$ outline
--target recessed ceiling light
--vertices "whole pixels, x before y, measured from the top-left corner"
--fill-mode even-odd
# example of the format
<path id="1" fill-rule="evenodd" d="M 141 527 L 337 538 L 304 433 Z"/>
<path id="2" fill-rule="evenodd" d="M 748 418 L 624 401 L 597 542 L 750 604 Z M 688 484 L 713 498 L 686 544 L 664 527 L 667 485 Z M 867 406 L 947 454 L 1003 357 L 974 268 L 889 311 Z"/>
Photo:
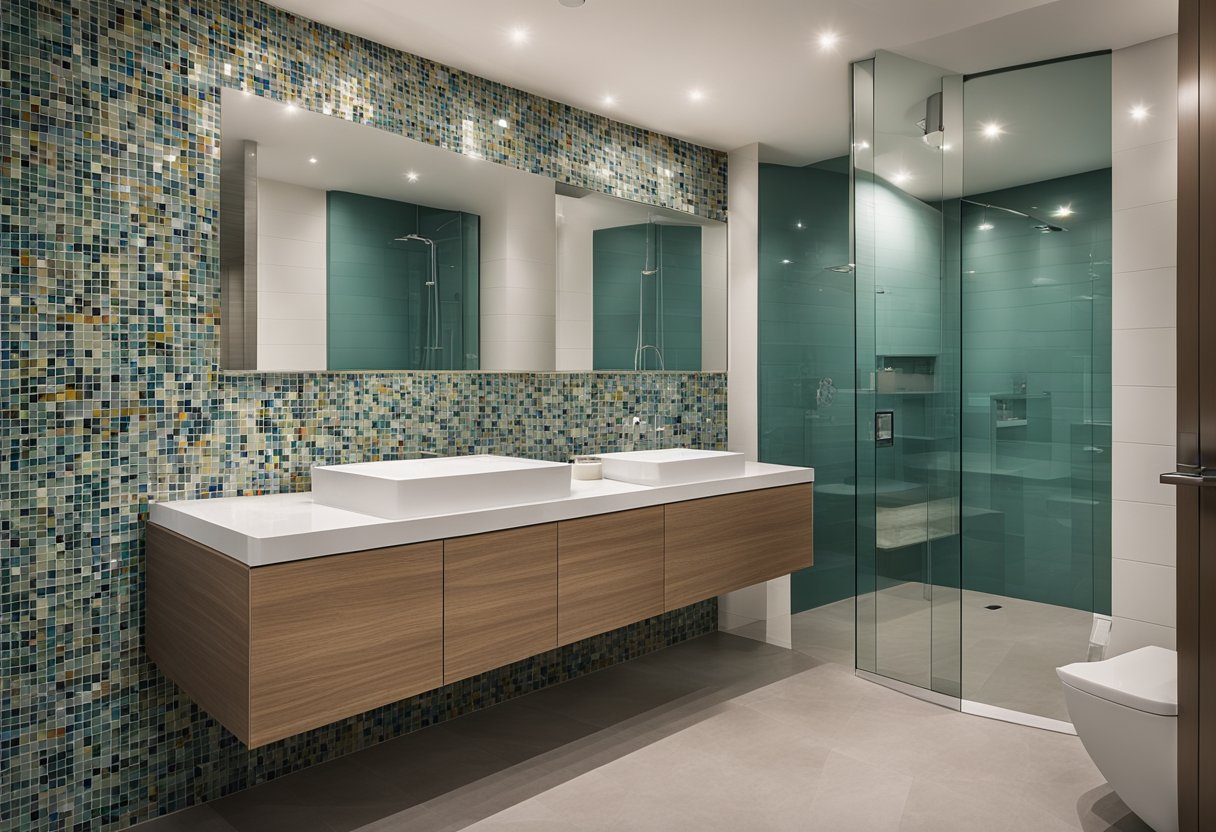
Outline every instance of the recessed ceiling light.
<path id="1" fill-rule="evenodd" d="M 829 50 L 835 47 L 839 40 L 839 35 L 833 31 L 828 30 L 820 33 L 818 37 L 818 44 L 821 49 Z"/>
<path id="2" fill-rule="evenodd" d="M 911 178 L 911 174 L 905 170 L 901 170 L 892 175 L 892 181 L 896 184 L 902 184 L 907 182 Z"/>
<path id="3" fill-rule="evenodd" d="M 316 164 L 318 161 L 317 157 L 310 157 L 308 161 L 312 164 Z"/>
<path id="4" fill-rule="evenodd" d="M 996 139 L 1004 133 L 1004 127 L 998 123 L 994 122 L 989 122 L 982 125 L 982 133 L 985 138 L 990 139 Z"/>
<path id="5" fill-rule="evenodd" d="M 497 126 L 501 128 L 505 128 L 509 127 L 509 123 L 505 118 L 500 118 L 495 121 Z"/>
<path id="6" fill-rule="evenodd" d="M 688 96 L 689 100 L 693 102 L 702 102 L 705 98 L 705 93 L 700 89 L 695 88 L 689 91 Z"/>
<path id="7" fill-rule="evenodd" d="M 285 111 L 290 114 L 294 114 L 297 110 L 297 106 L 293 103 L 287 103 L 285 109 Z"/>
<path id="8" fill-rule="evenodd" d="M 509 33 L 509 38 L 512 44 L 519 46 L 526 44 L 529 39 L 529 31 L 524 27 L 518 26 L 511 29 Z"/>
<path id="9" fill-rule="evenodd" d="M 571 8 L 575 8 L 583 6 L 585 4 L 585 0 L 559 0 L 559 3 L 563 6 Z"/>
<path id="10" fill-rule="evenodd" d="M 414 171 L 408 171 L 405 175 L 409 183 L 417 182 L 419 178 L 419 174 Z"/>
<path id="11" fill-rule="evenodd" d="M 1149 108 L 1143 104 L 1138 104 L 1130 108 L 1129 113 L 1132 118 L 1137 121 L 1142 121 L 1149 116 Z"/>
<path id="12" fill-rule="evenodd" d="M 617 101 L 616 96 L 609 94 L 603 96 L 602 101 L 602 105 L 610 107 L 616 105 Z"/>
<path id="13" fill-rule="evenodd" d="M 1061 205 L 1053 212 L 1053 216 L 1059 218 L 1070 217 L 1074 212 L 1071 207 L 1071 203 L 1067 205 Z"/>

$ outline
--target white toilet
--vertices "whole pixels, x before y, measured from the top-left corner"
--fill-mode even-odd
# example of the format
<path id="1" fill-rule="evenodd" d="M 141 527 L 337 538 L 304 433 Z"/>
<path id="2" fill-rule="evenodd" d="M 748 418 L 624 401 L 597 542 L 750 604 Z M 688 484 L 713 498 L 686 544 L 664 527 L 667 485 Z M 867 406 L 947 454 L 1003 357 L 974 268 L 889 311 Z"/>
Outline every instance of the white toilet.
<path id="1" fill-rule="evenodd" d="M 1067 706 L 1079 738 L 1102 774 L 1127 806 L 1157 832 L 1178 832 L 1177 773 L 1177 661 L 1175 651 L 1149 646 L 1100 662 L 1070 664 L 1056 670 L 1064 685 Z"/>

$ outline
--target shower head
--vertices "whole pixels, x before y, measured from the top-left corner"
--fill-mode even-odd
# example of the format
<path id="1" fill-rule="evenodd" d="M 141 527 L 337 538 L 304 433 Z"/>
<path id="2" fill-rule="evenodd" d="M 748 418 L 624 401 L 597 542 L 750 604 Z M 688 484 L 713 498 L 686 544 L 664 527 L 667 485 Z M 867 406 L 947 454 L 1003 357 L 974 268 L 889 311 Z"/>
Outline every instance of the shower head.
<path id="1" fill-rule="evenodd" d="M 652 276 L 658 273 L 658 269 L 653 269 L 645 270 L 640 271 L 642 276 Z"/>
<path id="2" fill-rule="evenodd" d="M 396 241 L 419 241 L 429 246 L 433 246 L 434 242 L 432 239 L 424 237 L 414 233 L 410 233 L 393 239 Z"/>
<path id="3" fill-rule="evenodd" d="M 1049 233 L 1066 231 L 1067 229 L 1059 226 L 1047 223 L 1044 223 L 1034 226 L 1035 229 L 1045 234 Z"/>

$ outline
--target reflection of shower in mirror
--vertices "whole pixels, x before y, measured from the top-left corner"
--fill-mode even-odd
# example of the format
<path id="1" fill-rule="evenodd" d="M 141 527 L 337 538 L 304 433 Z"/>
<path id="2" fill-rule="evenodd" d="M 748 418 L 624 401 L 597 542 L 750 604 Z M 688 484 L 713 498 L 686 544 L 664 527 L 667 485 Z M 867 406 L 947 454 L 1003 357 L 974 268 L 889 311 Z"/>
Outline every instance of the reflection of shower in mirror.
<path id="1" fill-rule="evenodd" d="M 663 277 L 661 272 L 662 250 L 661 228 L 653 218 L 647 223 L 644 259 L 639 281 L 638 320 L 634 362 L 634 371 L 647 369 L 645 359 L 647 353 L 653 351 L 658 362 L 658 370 L 666 370 L 663 352 L 664 341 Z M 644 330 L 646 281 L 648 277 L 654 277 L 654 309 L 655 323 L 654 336 L 655 344 L 645 344 Z M 654 261 L 652 265 L 651 254 L 654 250 Z"/>
<path id="2" fill-rule="evenodd" d="M 439 301 L 436 245 L 433 239 L 413 233 L 394 238 L 394 242 L 420 242 L 428 246 L 430 257 L 430 266 L 429 279 L 424 283 L 427 288 L 425 335 L 425 342 L 422 369 L 434 369 L 438 353 L 444 349 L 440 346 L 439 317 Z"/>

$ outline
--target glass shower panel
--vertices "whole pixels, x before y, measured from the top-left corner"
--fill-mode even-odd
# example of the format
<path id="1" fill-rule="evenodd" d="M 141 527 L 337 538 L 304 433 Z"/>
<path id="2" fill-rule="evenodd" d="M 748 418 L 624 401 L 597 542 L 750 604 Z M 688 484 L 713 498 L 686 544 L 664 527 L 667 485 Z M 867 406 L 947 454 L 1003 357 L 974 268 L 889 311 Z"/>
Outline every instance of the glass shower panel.
<path id="1" fill-rule="evenodd" d="M 949 206 L 944 199 L 952 168 L 948 163 L 945 92 L 957 97 L 958 89 L 942 69 L 881 51 L 874 60 L 854 66 L 853 206 L 856 319 L 858 566 L 858 668 L 953 697 L 960 696 L 960 581 L 958 411 L 958 321 L 946 268 L 957 261 L 946 256 Z"/>
<path id="2" fill-rule="evenodd" d="M 1110 56 L 1100 55 L 981 75 L 964 83 L 966 138 L 960 232 L 962 265 L 964 501 L 964 699 L 1058 720 L 1069 719 L 1053 669 L 1091 656 L 1091 633 L 1100 643 L 1110 602 L 1110 251 L 1111 247 Z"/>

